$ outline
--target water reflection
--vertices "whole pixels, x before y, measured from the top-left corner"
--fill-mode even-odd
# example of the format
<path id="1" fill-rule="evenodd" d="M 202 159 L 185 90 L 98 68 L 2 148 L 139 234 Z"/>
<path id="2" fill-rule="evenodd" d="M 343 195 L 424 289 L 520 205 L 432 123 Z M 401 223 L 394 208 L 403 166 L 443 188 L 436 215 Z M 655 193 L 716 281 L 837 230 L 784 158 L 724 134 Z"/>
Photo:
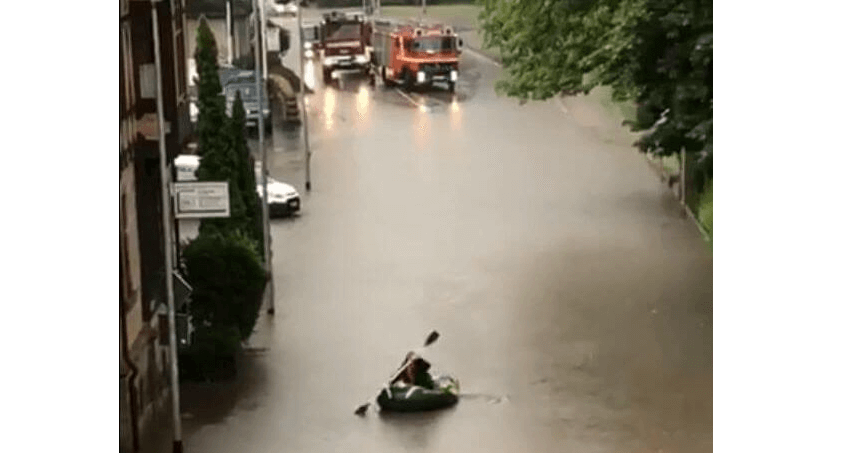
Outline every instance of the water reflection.
<path id="1" fill-rule="evenodd" d="M 334 117 L 336 106 L 337 99 L 336 98 L 336 94 L 334 90 L 330 88 L 326 88 L 324 91 L 324 126 L 327 131 L 332 131 L 334 124 Z"/>
<path id="2" fill-rule="evenodd" d="M 450 105 L 449 112 L 450 110 L 450 121 L 451 129 L 455 131 L 461 128 L 462 113 L 458 102 L 457 97 L 454 97 Z"/>
<path id="3" fill-rule="evenodd" d="M 358 113 L 358 118 L 362 121 L 366 118 L 369 107 L 370 95 L 365 85 L 361 85 L 356 96 L 356 109 Z"/>
<path id="4" fill-rule="evenodd" d="M 429 140 L 429 130 L 431 126 L 431 119 L 425 108 L 422 104 L 415 114 L 415 117 L 413 123 L 414 131 L 413 133 L 417 147 L 420 150 L 424 149 Z"/>
<path id="5" fill-rule="evenodd" d="M 310 60 L 304 63 L 304 74 L 303 81 L 309 89 L 314 89 L 315 85 L 315 70 L 313 61 Z"/>

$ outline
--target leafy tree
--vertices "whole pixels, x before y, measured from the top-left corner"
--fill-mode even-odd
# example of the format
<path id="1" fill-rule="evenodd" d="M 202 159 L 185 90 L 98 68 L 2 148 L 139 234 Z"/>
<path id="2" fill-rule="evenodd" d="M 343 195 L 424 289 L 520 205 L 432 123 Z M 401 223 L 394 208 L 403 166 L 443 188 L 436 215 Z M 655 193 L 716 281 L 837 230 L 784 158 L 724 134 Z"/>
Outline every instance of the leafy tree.
<path id="1" fill-rule="evenodd" d="M 500 47 L 506 71 L 505 78 L 497 83 L 497 90 L 509 96 L 543 100 L 562 92 L 588 92 L 599 84 L 611 86 L 615 100 L 633 99 L 638 105 L 637 120 L 629 125 L 634 131 L 645 131 L 637 145 L 641 151 L 664 155 L 676 154 L 683 150 L 698 153 L 698 180 L 704 182 L 712 173 L 712 33 L 712 2 L 697 0 L 478 0 L 484 8 L 480 15 L 485 44 Z"/>
<path id="2" fill-rule="evenodd" d="M 210 328 L 221 331 L 236 327 L 241 340 L 248 338 L 252 332 L 258 316 L 265 280 L 265 273 L 261 265 L 254 241 L 242 232 L 226 233 L 213 233 L 202 234 L 188 245 L 184 253 L 188 279 L 193 288 L 190 307 L 192 322 L 195 328 Z"/>
<path id="3" fill-rule="evenodd" d="M 229 181 L 230 218 L 203 219 L 200 232 L 212 230 L 233 232 L 239 230 L 253 232 L 252 220 L 249 216 L 252 208 L 245 205 L 244 186 L 240 169 L 244 160 L 249 158 L 243 138 L 243 129 L 240 133 L 244 149 L 236 149 L 240 144 L 232 135 L 237 127 L 233 122 L 239 120 L 227 118 L 226 105 L 220 82 L 217 61 L 217 49 L 214 37 L 204 18 L 199 25 L 197 36 L 197 49 L 195 55 L 199 74 L 198 87 L 198 135 L 199 153 L 202 158 L 197 174 L 199 181 Z M 240 111 L 243 115 L 243 105 Z"/>
<path id="4" fill-rule="evenodd" d="M 231 141 L 231 146 L 237 159 L 235 168 L 237 175 L 239 190 L 242 197 L 244 209 L 244 221 L 242 228 L 258 245 L 258 250 L 263 250 L 263 233 L 262 214 L 260 210 L 260 201 L 256 190 L 255 165 L 247 145 L 246 136 L 246 116 L 239 90 L 236 94 L 233 104 L 232 118 L 229 122 L 227 134 Z"/>
<path id="5" fill-rule="evenodd" d="M 218 151 L 227 144 L 220 138 L 223 127 L 227 120 L 225 109 L 225 100 L 222 94 L 217 61 L 218 53 L 214 37 L 205 18 L 200 21 L 197 33 L 197 44 L 194 57 L 196 62 L 198 77 L 197 83 L 198 89 L 198 107 L 199 111 L 197 124 L 198 146 L 198 151 L 201 156 Z"/>

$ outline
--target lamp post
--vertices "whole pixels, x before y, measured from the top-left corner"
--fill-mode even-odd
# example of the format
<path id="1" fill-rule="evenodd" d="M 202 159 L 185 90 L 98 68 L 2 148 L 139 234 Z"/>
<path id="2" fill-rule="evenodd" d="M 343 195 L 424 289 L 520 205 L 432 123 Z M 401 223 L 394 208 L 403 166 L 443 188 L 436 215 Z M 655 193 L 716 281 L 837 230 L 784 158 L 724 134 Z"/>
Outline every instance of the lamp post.
<path id="1" fill-rule="evenodd" d="M 261 55 L 264 51 L 262 39 L 263 35 L 263 23 L 260 6 L 261 0 L 255 0 L 254 14 L 256 23 L 255 32 L 255 80 L 258 98 L 258 139 L 261 156 L 262 206 L 264 250 L 265 272 L 268 277 L 269 291 L 269 301 L 268 314 L 275 314 L 275 302 L 274 283 L 272 267 L 272 257 L 270 245 L 269 213 L 267 187 L 267 152 L 264 142 L 264 107 L 263 103 L 264 81 L 262 76 Z"/>
<path id="2" fill-rule="evenodd" d="M 265 80 L 267 79 L 267 43 L 267 38 L 265 28 L 264 30 L 266 17 L 265 12 L 265 0 L 257 0 L 258 4 L 258 13 L 259 19 L 261 23 L 261 34 L 262 64 L 262 75 Z"/>
<path id="3" fill-rule="evenodd" d="M 170 357 L 170 369 L 174 436 L 172 448 L 173 453 L 183 453 L 180 411 L 180 402 L 179 379 L 178 373 L 174 293 L 173 288 L 173 252 L 171 246 L 173 242 L 171 230 L 170 177 L 168 170 L 167 154 L 165 143 L 165 129 L 162 78 L 162 65 L 160 47 L 158 19 L 158 0 L 151 0 L 152 27 L 156 84 L 156 100 L 158 131 L 158 140 L 162 204 L 162 219 L 164 234 L 165 276 L 168 312 L 168 325 Z"/>
<path id="4" fill-rule="evenodd" d="M 227 63 L 232 66 L 233 63 L 233 52 L 232 29 L 231 4 L 231 0 L 226 0 L 226 14 L 227 46 Z"/>
<path id="5" fill-rule="evenodd" d="M 299 39 L 298 48 L 299 46 L 300 80 L 301 108 L 303 119 L 304 142 L 305 146 L 306 168 L 306 180 L 305 185 L 306 191 L 311 191 L 311 180 L 310 163 L 311 155 L 309 138 L 308 115 L 305 101 L 304 66 L 303 45 L 304 47 L 304 37 L 302 25 L 302 9 L 297 10 L 297 19 L 299 35 Z"/>

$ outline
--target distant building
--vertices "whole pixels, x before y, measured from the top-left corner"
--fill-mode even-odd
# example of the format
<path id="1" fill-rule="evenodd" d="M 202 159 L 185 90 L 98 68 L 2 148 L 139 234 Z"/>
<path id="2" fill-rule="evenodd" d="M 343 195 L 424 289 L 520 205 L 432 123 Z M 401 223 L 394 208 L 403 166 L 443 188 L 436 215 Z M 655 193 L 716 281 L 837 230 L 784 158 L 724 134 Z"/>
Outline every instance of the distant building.
<path id="1" fill-rule="evenodd" d="M 186 62 L 188 69 L 188 76 L 189 92 L 191 99 L 191 121 L 196 122 L 198 111 L 196 106 L 197 96 L 196 86 L 193 80 L 198 76 L 194 56 L 196 49 L 197 32 L 201 19 L 205 18 L 214 36 L 218 52 L 218 66 L 241 65 L 252 62 L 250 35 L 250 16 L 252 9 L 251 0 L 231 0 L 230 7 L 231 30 L 232 36 L 230 50 L 230 42 L 227 38 L 227 21 L 226 0 L 189 0 L 186 12 Z"/>

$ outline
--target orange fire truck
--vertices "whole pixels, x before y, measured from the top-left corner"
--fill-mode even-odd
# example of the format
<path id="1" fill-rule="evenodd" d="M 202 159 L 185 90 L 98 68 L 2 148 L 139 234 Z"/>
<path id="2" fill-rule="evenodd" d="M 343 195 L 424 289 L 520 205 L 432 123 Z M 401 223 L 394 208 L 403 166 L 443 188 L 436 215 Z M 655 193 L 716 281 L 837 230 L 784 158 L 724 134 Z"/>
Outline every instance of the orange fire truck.
<path id="1" fill-rule="evenodd" d="M 383 21 L 373 21 L 370 41 L 372 46 L 371 61 L 371 77 L 378 77 L 388 86 L 399 84 L 407 88 L 414 85 L 423 86 L 430 86 L 435 82 L 444 82 L 450 92 L 454 92 L 459 73 L 458 61 L 463 43 L 451 27 L 438 24 L 429 25 L 417 24 L 406 24 L 398 25 Z"/>

